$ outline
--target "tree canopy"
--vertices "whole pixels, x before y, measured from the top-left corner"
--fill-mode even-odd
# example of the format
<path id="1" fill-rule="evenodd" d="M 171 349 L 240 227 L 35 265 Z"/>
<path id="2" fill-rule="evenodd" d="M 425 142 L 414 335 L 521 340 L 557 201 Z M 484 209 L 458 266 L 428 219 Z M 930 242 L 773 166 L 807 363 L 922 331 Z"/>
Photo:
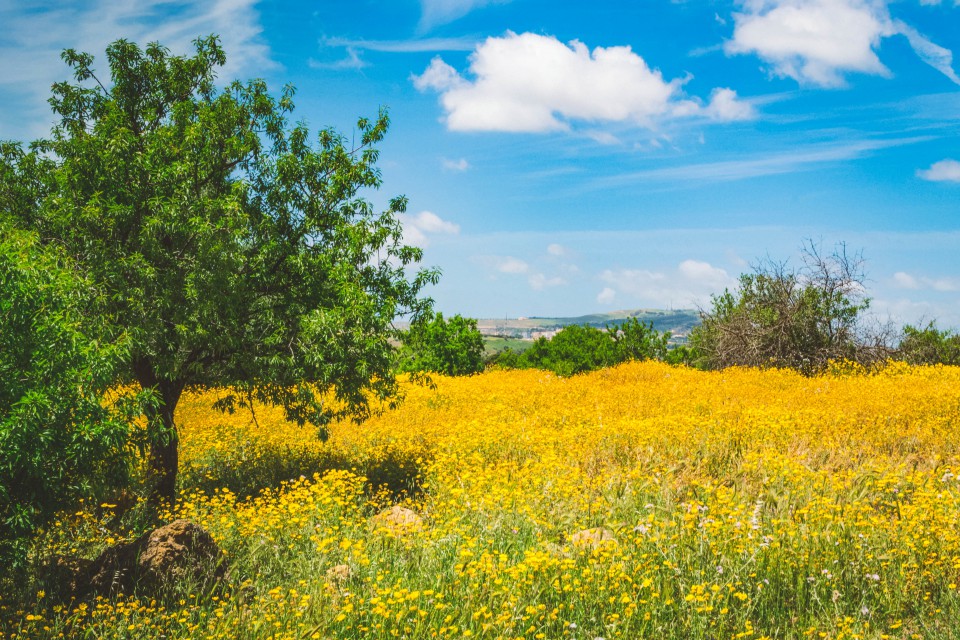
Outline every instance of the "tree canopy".
<path id="1" fill-rule="evenodd" d="M 50 103 L 59 120 L 49 138 L 27 145 L 4 143 L 0 168 L 0 215 L 16 226 L 36 232 L 43 243 L 60 247 L 99 291 L 95 320 L 109 333 L 130 337 L 123 377 L 155 391 L 159 401 L 148 417 L 155 496 L 174 499 L 177 467 L 177 433 L 173 415 L 182 391 L 191 384 L 235 388 L 219 405 L 228 409 L 256 400 L 284 406 L 290 419 L 321 426 L 333 417 L 368 415 L 372 399 L 393 398 L 398 389 L 391 373 L 393 320 L 404 313 L 416 319 L 431 307 L 420 291 L 439 277 L 437 271 L 415 268 L 422 251 L 402 244 L 399 216 L 407 201 L 397 196 L 379 213 L 364 195 L 381 185 L 377 147 L 389 127 L 387 113 L 357 122 L 355 145 L 334 129 L 322 129 L 313 141 L 305 123 L 291 123 L 294 89 L 288 85 L 276 99 L 263 81 L 233 82 L 222 90 L 216 88 L 216 71 L 227 59 L 216 37 L 198 38 L 192 56 L 175 56 L 157 42 L 144 48 L 120 39 L 105 50 L 109 77 L 97 76 L 92 55 L 67 49 L 62 56 L 73 72 L 74 81 L 55 84 Z"/>
<path id="2" fill-rule="evenodd" d="M 477 321 L 457 314 L 448 319 L 444 318 L 441 312 L 434 315 L 426 316 L 411 324 L 409 328 L 401 337 L 403 344 L 399 354 L 399 370 L 409 372 L 433 372 L 453 376 L 474 374 L 483 371 L 484 344 L 482 336 L 477 327 Z"/>

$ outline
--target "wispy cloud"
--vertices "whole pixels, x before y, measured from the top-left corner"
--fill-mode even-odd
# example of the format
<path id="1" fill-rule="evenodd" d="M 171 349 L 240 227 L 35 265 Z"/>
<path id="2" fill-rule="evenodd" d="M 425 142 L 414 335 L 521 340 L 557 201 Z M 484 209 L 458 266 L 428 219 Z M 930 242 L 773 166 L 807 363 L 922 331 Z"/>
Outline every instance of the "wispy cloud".
<path id="1" fill-rule="evenodd" d="M 930 140 L 926 135 L 908 138 L 869 140 L 813 145 L 745 159 L 692 164 L 652 169 L 619 174 L 596 179 L 591 184 L 595 189 L 641 181 L 684 182 L 688 186 L 693 182 L 723 182 L 809 170 L 820 164 L 854 159 L 864 157 L 877 150 L 917 143 Z"/>
<path id="2" fill-rule="evenodd" d="M 0 60 L 0 85 L 20 97 L 19 104 L 6 104 L 0 116 L 0 138 L 17 137 L 37 137 L 45 132 L 49 118 L 45 103 L 51 83 L 69 78 L 69 71 L 59 58 L 62 49 L 71 48 L 92 53 L 96 58 L 94 66 L 106 77 L 104 51 L 107 44 L 121 37 L 143 45 L 156 40 L 178 54 L 189 54 L 192 50 L 191 42 L 199 36 L 218 34 L 227 53 L 227 65 L 219 73 L 226 81 L 240 75 L 254 75 L 276 66 L 264 39 L 255 0 L 212 0 L 208 2 L 195 2 L 188 0 L 144 0 L 136 2 L 91 1 L 67 0 L 63 2 L 28 3 L 12 2 L 0 3 Z"/>
<path id="3" fill-rule="evenodd" d="M 467 15 L 473 10 L 494 4 L 505 4 L 511 0 L 420 0 L 422 13 L 419 27 L 421 31 L 426 31 L 435 27 L 452 22 Z"/>
<path id="4" fill-rule="evenodd" d="M 472 51 L 482 40 L 471 37 L 449 38 L 424 38 L 404 40 L 372 40 L 325 37 L 319 42 L 324 47 L 353 49 L 358 51 L 362 50 L 391 53 L 413 53 L 459 51 Z"/>
<path id="5" fill-rule="evenodd" d="M 466 158 L 460 158 L 456 160 L 445 158 L 441 158 L 441 164 L 445 170 L 457 172 L 463 172 L 469 169 L 470 165 Z"/>

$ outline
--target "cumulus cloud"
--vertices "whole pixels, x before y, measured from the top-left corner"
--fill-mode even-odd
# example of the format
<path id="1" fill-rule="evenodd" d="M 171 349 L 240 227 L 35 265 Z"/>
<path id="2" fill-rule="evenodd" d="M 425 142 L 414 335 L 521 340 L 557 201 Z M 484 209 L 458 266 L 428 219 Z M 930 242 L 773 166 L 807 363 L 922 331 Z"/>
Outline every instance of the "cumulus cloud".
<path id="1" fill-rule="evenodd" d="M 741 101 L 730 88 L 716 91 L 706 107 L 698 101 L 684 98 L 682 88 L 687 79 L 665 80 L 659 70 L 650 68 L 645 60 L 627 46 L 597 47 L 591 51 L 578 40 L 565 44 L 553 37 L 530 33 L 518 34 L 508 32 L 504 37 L 491 37 L 477 47 L 471 57 L 467 78 L 439 57 L 435 57 L 421 75 L 411 78 L 420 91 L 433 90 L 439 93 L 448 129 L 461 131 L 545 132 L 570 129 L 573 122 L 617 122 L 652 127 L 658 118 L 699 116 L 717 120 L 739 120 L 754 116 L 752 107 Z"/>
<path id="2" fill-rule="evenodd" d="M 905 272 L 900 271 L 895 273 L 892 278 L 894 286 L 901 289 L 918 290 L 931 290 L 939 292 L 953 292 L 960 291 L 960 279 L 946 277 L 936 278 L 932 278 L 924 276 L 914 276 Z"/>
<path id="3" fill-rule="evenodd" d="M 927 169 L 918 171 L 917 175 L 923 179 L 931 181 L 960 182 L 960 162 L 952 159 L 946 159 L 935 163 Z"/>
<path id="4" fill-rule="evenodd" d="M 430 236 L 437 235 L 457 235 L 460 230 L 459 225 L 443 219 L 431 211 L 423 211 L 415 215 L 401 214 L 400 219 L 402 225 L 405 244 L 424 248 L 430 244 Z"/>
<path id="5" fill-rule="evenodd" d="M 550 243 L 547 248 L 547 253 L 552 256 L 557 257 L 564 257 L 570 255 L 570 250 L 562 245 L 557 243 Z"/>
<path id="6" fill-rule="evenodd" d="M 631 269 L 605 270 L 600 275 L 600 279 L 606 286 L 604 291 L 609 290 L 632 298 L 635 304 L 664 308 L 670 306 L 694 306 L 708 303 L 711 295 L 736 285 L 736 281 L 723 269 L 702 261 L 684 260 L 674 270 L 654 271 L 642 269 Z"/>
<path id="7" fill-rule="evenodd" d="M 853 72 L 889 76 L 890 72 L 877 55 L 881 40 L 898 34 L 905 36 L 919 57 L 955 82 L 960 82 L 953 70 L 951 52 L 933 43 L 907 24 L 891 18 L 886 0 L 741 0 L 742 11 L 734 14 L 735 27 L 732 39 L 724 44 L 727 54 L 755 54 L 769 64 L 773 74 L 794 79 L 802 83 L 835 88 L 844 84 L 844 74 Z"/>
<path id="8" fill-rule="evenodd" d="M 596 299 L 598 303 L 606 305 L 614 304 L 613 303 L 615 300 L 617 292 L 613 289 L 609 287 L 604 287 L 600 293 L 598 294 Z"/>

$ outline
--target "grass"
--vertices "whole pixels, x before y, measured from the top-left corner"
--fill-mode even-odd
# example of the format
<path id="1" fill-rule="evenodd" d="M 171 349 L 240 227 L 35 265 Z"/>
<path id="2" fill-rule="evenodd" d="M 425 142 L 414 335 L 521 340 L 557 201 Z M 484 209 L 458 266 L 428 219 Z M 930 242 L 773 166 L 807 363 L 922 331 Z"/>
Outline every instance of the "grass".
<path id="1" fill-rule="evenodd" d="M 566 380 L 535 371 L 505 371 L 458 379 L 438 378 L 436 389 L 408 387 L 406 404 L 363 425 L 337 424 L 326 443 L 282 420 L 279 412 L 262 407 L 256 424 L 243 415 L 225 416 L 209 411 L 212 394 L 186 397 L 182 409 L 183 499 L 169 518 L 186 517 L 203 524 L 222 545 L 230 566 L 229 583 L 220 593 L 199 593 L 179 584 L 168 602 L 133 596 L 68 606 L 36 593 L 39 582 L 0 603 L 0 633 L 3 637 L 190 638 L 832 638 L 957 638 L 960 571 L 960 368 L 891 366 L 873 374 L 840 367 L 830 375 L 808 379 L 786 371 L 733 370 L 705 373 L 653 363 L 631 364 Z M 107 507 L 69 513 L 37 544 L 37 554 L 92 553 L 120 535 Z M 403 527 L 373 517 L 394 503 L 410 508 L 423 520 Z"/>

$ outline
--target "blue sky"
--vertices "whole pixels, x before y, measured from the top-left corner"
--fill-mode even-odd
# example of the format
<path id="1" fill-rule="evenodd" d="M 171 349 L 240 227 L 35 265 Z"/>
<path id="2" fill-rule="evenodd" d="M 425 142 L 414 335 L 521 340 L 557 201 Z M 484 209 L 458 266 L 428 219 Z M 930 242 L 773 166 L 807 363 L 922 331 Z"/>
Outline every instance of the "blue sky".
<path id="1" fill-rule="evenodd" d="M 43 135 L 51 121 L 45 101 L 51 83 L 66 77 L 58 51 L 70 46 L 99 55 L 112 39 L 157 40 L 184 54 L 197 35 L 220 33 L 229 57 L 222 79 L 264 77 L 277 92 L 288 81 L 298 87 L 296 115 L 315 129 L 333 125 L 349 134 L 357 117 L 388 107 L 393 122 L 380 156 L 385 186 L 369 197 L 381 205 L 397 193 L 409 196 L 405 236 L 425 249 L 425 263 L 442 268 L 442 282 L 430 292 L 441 311 L 481 317 L 571 315 L 638 307 L 692 307 L 706 302 L 762 257 L 796 260 L 805 238 L 862 249 L 875 313 L 900 323 L 937 319 L 942 326 L 960 326 L 960 64 L 960 0 L 648 0 L 643 2 L 514 0 L 324 0 L 310 3 L 248 0 L 39 2 L 0 0 L 0 138 L 29 139 Z"/>

